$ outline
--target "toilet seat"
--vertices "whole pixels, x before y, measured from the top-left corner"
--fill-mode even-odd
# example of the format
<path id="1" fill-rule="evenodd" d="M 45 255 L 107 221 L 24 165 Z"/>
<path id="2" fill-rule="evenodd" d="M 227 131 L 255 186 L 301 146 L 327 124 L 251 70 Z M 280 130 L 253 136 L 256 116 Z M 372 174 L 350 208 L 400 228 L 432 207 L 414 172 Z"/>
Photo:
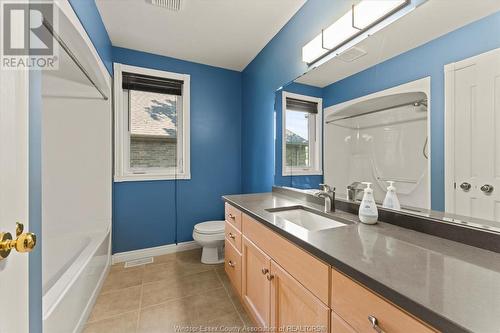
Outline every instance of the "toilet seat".
<path id="1" fill-rule="evenodd" d="M 203 222 L 195 225 L 194 227 L 194 231 L 199 234 L 211 235 L 224 233 L 225 223 L 225 221 L 209 221 L 207 222 Z"/>

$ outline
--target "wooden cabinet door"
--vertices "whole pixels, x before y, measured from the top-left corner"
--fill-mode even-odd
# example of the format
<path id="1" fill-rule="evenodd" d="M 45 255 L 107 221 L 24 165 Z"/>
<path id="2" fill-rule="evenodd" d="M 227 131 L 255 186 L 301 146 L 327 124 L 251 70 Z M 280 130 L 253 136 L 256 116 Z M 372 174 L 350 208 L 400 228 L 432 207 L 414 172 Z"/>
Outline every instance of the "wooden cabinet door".
<path id="1" fill-rule="evenodd" d="M 333 311 L 332 310 L 331 323 L 331 333 L 356 333 L 356 331 L 339 316 Z"/>
<path id="2" fill-rule="evenodd" d="M 322 332 L 329 332 L 329 324 L 330 310 L 313 294 L 303 286 L 275 262 L 271 260 L 271 326 L 276 328 L 277 331 L 287 331 L 308 332 L 313 326 Z"/>
<path id="3" fill-rule="evenodd" d="M 242 290 L 242 298 L 245 305 L 256 323 L 262 327 L 269 327 L 270 319 L 270 265 L 271 259 L 248 239 L 244 236 L 242 245 L 243 249 Z"/>

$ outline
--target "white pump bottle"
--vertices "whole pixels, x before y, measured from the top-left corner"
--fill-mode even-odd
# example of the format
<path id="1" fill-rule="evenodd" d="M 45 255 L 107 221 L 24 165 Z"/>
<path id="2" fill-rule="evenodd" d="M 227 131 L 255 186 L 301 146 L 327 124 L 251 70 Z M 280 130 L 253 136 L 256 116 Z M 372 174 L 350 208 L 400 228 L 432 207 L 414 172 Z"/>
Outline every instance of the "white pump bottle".
<path id="1" fill-rule="evenodd" d="M 362 182 L 367 186 L 364 190 L 364 195 L 359 208 L 359 218 L 362 223 L 369 224 L 373 224 L 377 223 L 378 217 L 378 210 L 374 198 L 373 193 L 373 189 L 371 189 L 371 183 L 367 182 Z"/>
<path id="2" fill-rule="evenodd" d="M 387 188 L 387 192 L 383 203 L 383 207 L 396 210 L 400 210 L 400 204 L 398 198 L 396 194 L 396 189 L 394 186 L 394 181 L 388 181 L 389 185 Z"/>

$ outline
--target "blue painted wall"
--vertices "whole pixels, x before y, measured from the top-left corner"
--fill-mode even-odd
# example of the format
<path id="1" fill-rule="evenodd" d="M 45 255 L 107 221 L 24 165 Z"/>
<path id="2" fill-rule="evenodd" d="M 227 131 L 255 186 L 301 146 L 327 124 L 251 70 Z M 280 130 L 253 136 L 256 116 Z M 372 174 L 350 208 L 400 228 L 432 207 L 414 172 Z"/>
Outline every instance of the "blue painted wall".
<path id="1" fill-rule="evenodd" d="M 430 42 L 345 79 L 325 87 L 323 93 L 323 102 L 326 107 L 368 94 L 431 75 L 431 188 L 432 194 L 431 201 L 432 209 L 444 211 L 444 68 L 445 64 L 457 61 L 500 47 L 500 11 L 494 14 L 452 32 Z"/>
<path id="2" fill-rule="evenodd" d="M 90 38 L 99 55 L 111 75 L 113 73 L 112 58 L 112 45 L 109 37 L 96 5 L 95 0 L 68 0 Z"/>
<path id="3" fill-rule="evenodd" d="M 308 0 L 296 14 L 265 47 L 243 71 L 243 96 L 242 159 L 243 191 L 248 192 L 265 192 L 271 190 L 274 180 L 274 160 L 273 115 L 275 91 L 286 83 L 291 81 L 306 71 L 308 66 L 301 61 L 301 48 L 323 28 L 331 23 L 332 16 L 342 5 L 342 1 L 320 0 Z"/>
<path id="4" fill-rule="evenodd" d="M 173 181 L 122 182 L 114 184 L 113 235 L 113 252 L 120 252 L 192 240 L 192 232 L 194 224 L 213 219 L 223 219 L 223 203 L 220 197 L 225 194 L 241 193 L 241 73 L 233 71 L 132 50 L 113 47 L 113 60 L 120 63 L 192 75 L 191 77 L 191 180 Z"/>
<path id="5" fill-rule="evenodd" d="M 308 96 L 322 98 L 323 89 L 313 86 L 296 83 L 292 83 L 275 92 L 276 135 L 275 146 L 275 167 L 274 184 L 280 186 L 286 186 L 305 189 L 319 188 L 319 184 L 323 181 L 323 175 L 298 176 L 282 176 L 282 115 L 282 91 L 290 92 Z"/>

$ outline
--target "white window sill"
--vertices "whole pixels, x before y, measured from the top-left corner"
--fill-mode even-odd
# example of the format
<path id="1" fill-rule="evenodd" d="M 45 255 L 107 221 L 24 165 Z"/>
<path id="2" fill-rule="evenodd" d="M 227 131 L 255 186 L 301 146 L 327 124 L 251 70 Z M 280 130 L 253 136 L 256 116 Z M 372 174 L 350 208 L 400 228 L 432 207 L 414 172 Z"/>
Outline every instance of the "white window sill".
<path id="1" fill-rule="evenodd" d="M 288 169 L 286 170 L 282 170 L 282 176 L 311 176 L 316 175 L 320 176 L 323 175 L 323 174 L 322 170 L 317 170 L 309 169 L 311 170 L 297 169 Z"/>
<path id="2" fill-rule="evenodd" d="M 150 181 L 173 180 L 190 180 L 192 175 L 188 174 L 176 174 L 178 175 L 170 174 L 163 174 L 165 175 L 157 174 L 127 174 L 129 175 L 115 176 L 113 181 L 118 182 L 141 181 Z"/>

